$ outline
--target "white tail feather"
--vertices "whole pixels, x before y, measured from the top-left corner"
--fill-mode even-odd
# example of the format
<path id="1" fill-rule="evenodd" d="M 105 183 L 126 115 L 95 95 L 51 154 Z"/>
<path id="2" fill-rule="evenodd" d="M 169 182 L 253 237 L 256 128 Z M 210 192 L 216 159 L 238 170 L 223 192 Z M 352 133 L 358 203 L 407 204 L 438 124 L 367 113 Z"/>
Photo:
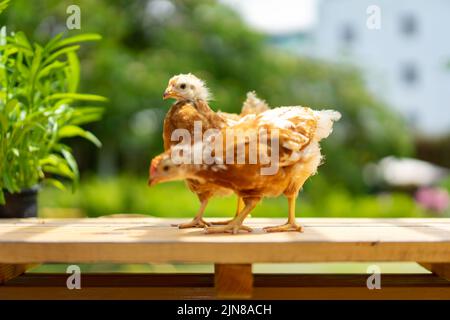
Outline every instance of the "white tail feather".
<path id="1" fill-rule="evenodd" d="M 315 111 L 315 114 L 318 118 L 317 130 L 315 135 L 314 140 L 319 141 L 322 139 L 326 138 L 331 134 L 333 127 L 333 121 L 337 121 L 341 118 L 341 114 L 339 112 L 332 110 L 323 110 L 319 111 Z"/>

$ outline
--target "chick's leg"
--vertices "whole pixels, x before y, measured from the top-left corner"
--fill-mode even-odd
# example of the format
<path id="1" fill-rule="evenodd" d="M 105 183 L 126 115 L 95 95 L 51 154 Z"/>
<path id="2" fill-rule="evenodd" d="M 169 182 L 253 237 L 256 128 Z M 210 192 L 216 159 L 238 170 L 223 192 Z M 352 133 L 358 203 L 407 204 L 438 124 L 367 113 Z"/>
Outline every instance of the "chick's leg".
<path id="1" fill-rule="evenodd" d="M 188 228 L 201 228 L 211 225 L 203 219 L 203 215 L 208 203 L 209 199 L 210 198 L 203 198 L 205 199 L 201 199 L 201 205 L 199 209 L 197 214 L 191 222 L 172 225 L 181 229 Z"/>
<path id="2" fill-rule="evenodd" d="M 252 230 L 251 228 L 243 225 L 242 224 L 245 219 L 250 212 L 254 209 L 256 205 L 260 200 L 260 198 L 244 198 L 245 207 L 233 220 L 226 225 L 222 226 L 218 226 L 208 227 L 205 228 L 206 233 L 230 233 L 237 234 L 241 230 L 251 232 Z"/>
<path id="3" fill-rule="evenodd" d="M 245 205 L 241 197 L 238 196 L 237 207 L 235 215 L 233 219 L 222 221 L 211 222 L 212 225 L 226 225 L 233 221 L 239 214 L 241 212 Z"/>
<path id="4" fill-rule="evenodd" d="M 289 214 L 287 223 L 279 226 L 269 227 L 264 228 L 264 231 L 269 232 L 279 232 L 294 231 L 303 232 L 303 227 L 300 225 L 296 224 L 295 217 L 295 206 L 297 195 L 293 196 L 289 196 L 288 198 L 289 210 Z"/>

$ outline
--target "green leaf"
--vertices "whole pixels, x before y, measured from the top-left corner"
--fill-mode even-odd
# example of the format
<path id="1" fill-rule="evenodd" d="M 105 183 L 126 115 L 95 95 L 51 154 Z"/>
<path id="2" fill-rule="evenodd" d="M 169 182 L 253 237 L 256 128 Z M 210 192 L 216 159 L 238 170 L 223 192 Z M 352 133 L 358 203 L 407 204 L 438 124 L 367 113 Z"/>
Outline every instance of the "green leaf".
<path id="1" fill-rule="evenodd" d="M 13 51 L 19 51 L 28 55 L 32 55 L 33 54 L 33 50 L 32 49 L 20 44 L 20 43 L 11 42 L 10 45 L 10 50 L 12 51 L 8 53 L 11 54 L 15 52 Z M 7 39 L 9 38 L 8 36 Z M 15 41 L 14 39 L 13 41 Z"/>
<path id="2" fill-rule="evenodd" d="M 38 75 L 38 79 L 47 76 L 54 70 L 59 69 L 67 65 L 66 64 L 66 63 L 60 61 L 56 61 L 48 65 L 40 70 Z"/>
<path id="3" fill-rule="evenodd" d="M 8 7 L 10 0 L 4 0 L 0 2 L 0 13 L 1 13 Z M 0 195 L 1 197 L 1 193 Z"/>
<path id="4" fill-rule="evenodd" d="M 32 62 L 30 69 L 30 72 L 32 79 L 30 82 L 34 81 L 34 79 L 41 66 L 42 54 L 43 49 L 39 45 L 35 45 L 35 50 Z"/>
<path id="5" fill-rule="evenodd" d="M 4 194 L 2 188 L 0 188 L 0 205 L 6 204 L 5 203 L 5 199 Z"/>
<path id="6" fill-rule="evenodd" d="M 98 147 L 101 147 L 101 143 L 96 136 L 92 134 L 92 133 L 74 125 L 69 125 L 62 127 L 59 131 L 58 136 L 61 138 L 76 137 L 76 136 L 85 138 L 86 139 L 90 141 Z"/>
<path id="7" fill-rule="evenodd" d="M 72 93 L 57 93 L 51 95 L 47 97 L 47 100 L 64 99 L 68 99 L 84 101 L 91 101 L 104 102 L 109 101 L 105 97 L 97 95 L 90 94 Z"/>
<path id="8" fill-rule="evenodd" d="M 78 166 L 76 161 L 72 154 L 68 149 L 67 147 L 63 147 L 61 150 L 61 152 L 66 160 L 69 166 L 72 170 L 75 176 L 75 179 L 73 179 L 72 190 L 73 191 L 75 191 L 78 185 L 79 175 Z"/>
<path id="9" fill-rule="evenodd" d="M 42 166 L 42 168 L 44 172 L 53 174 L 57 175 L 71 179 L 71 180 L 76 178 L 75 177 L 73 173 L 70 169 L 67 164 L 59 163 L 59 164 L 55 166 L 51 165 L 46 165 Z"/>
<path id="10" fill-rule="evenodd" d="M 66 162 L 66 160 L 55 154 L 51 154 L 45 158 L 41 160 L 40 159 L 40 164 L 42 167 L 43 171 L 54 174 L 69 178 L 70 179 L 76 179 L 76 175 L 72 171 Z"/>
<path id="11" fill-rule="evenodd" d="M 28 147 L 28 151 L 31 153 L 35 152 L 40 151 L 40 148 L 36 146 L 30 145 Z"/>
<path id="12" fill-rule="evenodd" d="M 59 33 L 50 40 L 45 47 L 45 50 L 46 52 L 50 52 L 55 45 L 60 41 L 63 35 L 63 33 Z"/>
<path id="13" fill-rule="evenodd" d="M 89 34 L 82 34 L 67 38 L 64 39 L 56 43 L 57 44 L 50 49 L 54 50 L 62 47 L 68 45 L 81 42 L 92 41 L 97 41 L 102 39 L 101 35 L 95 34 L 91 34 L 87 33 Z"/>
<path id="14" fill-rule="evenodd" d="M 0 114 L 0 132 L 3 131 L 7 132 L 5 131 L 7 130 L 9 126 L 9 122 L 8 119 L 5 114 L 1 113 Z"/>
<path id="15" fill-rule="evenodd" d="M 68 81 L 68 91 L 71 92 L 76 92 L 79 84 L 80 73 L 80 69 L 79 60 L 75 52 L 72 51 L 67 53 L 67 57 L 69 64 L 67 79 Z"/>
<path id="16" fill-rule="evenodd" d="M 68 148 L 62 148 L 61 151 L 62 154 L 66 160 L 69 166 L 72 170 L 77 178 L 79 177 L 79 173 L 77 163 L 74 157 L 70 151 L 69 152 Z"/>
<path id="17" fill-rule="evenodd" d="M 72 46 L 68 46 L 56 51 L 46 58 L 44 64 L 46 64 L 50 63 L 56 59 L 60 56 L 64 54 L 78 50 L 80 47 L 80 45 L 74 45 Z"/>
<path id="18" fill-rule="evenodd" d="M 78 107 L 73 110 L 72 116 L 69 122 L 70 124 L 75 125 L 79 125 L 96 121 L 100 119 L 101 118 L 104 111 L 104 108 L 98 107 Z"/>
<path id="19" fill-rule="evenodd" d="M 9 43 L 5 45 L 0 45 L 0 47 L 4 49 L 4 56 L 5 60 L 10 56 L 18 52 L 20 50 L 14 45 L 12 45 Z M 5 39 L 2 39 L 2 41 L 7 41 L 8 37 L 6 35 Z M 1 29 L 4 30 L 6 29 Z"/>
<path id="20" fill-rule="evenodd" d="M 5 113 L 8 114 L 15 108 L 18 103 L 18 100 L 14 99 L 10 99 L 12 100 L 9 100 L 5 107 Z"/>
<path id="21" fill-rule="evenodd" d="M 19 188 L 18 188 L 16 183 L 15 182 L 11 177 L 10 175 L 6 174 L 7 175 L 3 175 L 3 182 L 6 189 L 10 192 L 14 192 L 19 191 Z"/>
<path id="22" fill-rule="evenodd" d="M 33 51 L 31 46 L 27 38 L 23 32 L 20 31 L 16 33 L 14 37 L 15 43 L 22 47 L 23 48 L 25 48 L 31 51 Z"/>
<path id="23" fill-rule="evenodd" d="M 44 181 L 44 183 L 55 187 L 60 190 L 65 191 L 66 191 L 66 188 L 64 184 L 58 180 L 50 178 L 46 178 Z"/>
<path id="24" fill-rule="evenodd" d="M 16 66 L 18 70 L 22 75 L 23 78 L 29 78 L 30 72 L 26 65 L 23 64 L 23 53 L 21 52 L 19 52 L 16 61 Z"/>

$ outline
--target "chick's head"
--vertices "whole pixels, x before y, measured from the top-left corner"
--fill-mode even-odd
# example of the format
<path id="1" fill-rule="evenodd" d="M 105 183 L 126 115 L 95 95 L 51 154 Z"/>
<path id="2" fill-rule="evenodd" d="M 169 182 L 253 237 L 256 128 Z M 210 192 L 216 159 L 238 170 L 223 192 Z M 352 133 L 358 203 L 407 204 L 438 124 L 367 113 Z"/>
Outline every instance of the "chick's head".
<path id="1" fill-rule="evenodd" d="M 194 75 L 189 73 L 190 74 L 180 74 L 175 76 L 170 79 L 167 87 L 163 95 L 163 99 L 167 99 L 172 98 L 178 101 L 183 100 L 187 100 L 192 101 L 199 100 L 208 101 L 210 97 L 209 91 L 204 82 L 198 78 Z"/>
<path id="2" fill-rule="evenodd" d="M 149 176 L 148 185 L 152 186 L 162 182 L 166 182 L 170 181 L 181 180 L 185 178 L 185 171 L 182 165 L 174 162 L 171 157 L 169 153 L 164 153 L 152 159 L 149 171 Z"/>

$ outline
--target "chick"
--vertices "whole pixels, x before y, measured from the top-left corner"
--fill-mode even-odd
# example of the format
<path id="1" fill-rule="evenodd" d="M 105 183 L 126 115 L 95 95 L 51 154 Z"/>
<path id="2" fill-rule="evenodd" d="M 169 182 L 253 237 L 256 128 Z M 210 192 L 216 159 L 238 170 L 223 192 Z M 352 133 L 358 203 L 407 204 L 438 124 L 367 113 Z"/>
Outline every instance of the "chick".
<path id="1" fill-rule="evenodd" d="M 301 107 L 282 107 L 266 111 L 256 116 L 247 116 L 234 126 L 222 129 L 222 137 L 227 137 L 227 130 L 244 132 L 249 129 L 265 129 L 270 136 L 273 132 L 277 132 L 277 139 L 268 141 L 263 139 L 257 141 L 257 150 L 268 150 L 268 155 L 278 151 L 277 170 L 273 174 L 263 175 L 261 169 L 268 166 L 259 162 L 255 164 L 176 164 L 170 156 L 170 150 L 155 158 L 152 162 L 151 180 L 153 185 L 160 182 L 182 179 L 189 179 L 208 184 L 214 188 L 224 188 L 232 190 L 243 199 L 245 206 L 234 219 L 224 226 L 207 227 L 206 231 L 210 233 L 239 232 L 240 230 L 251 231 L 249 227 L 243 225 L 243 221 L 263 197 L 276 197 L 282 194 L 287 197 L 289 206 L 288 218 L 287 223 L 280 226 L 269 227 L 263 228 L 267 232 L 292 231 L 302 231 L 302 227 L 295 222 L 295 202 L 299 191 L 307 179 L 315 174 L 322 158 L 320 150 L 319 141 L 328 136 L 332 130 L 333 122 L 339 120 L 341 114 L 331 110 L 317 111 Z M 240 149 L 239 143 L 228 148 L 224 138 L 222 157 L 224 158 L 229 150 L 235 153 Z M 244 143 L 245 157 L 249 159 L 250 148 L 248 139 L 243 139 L 240 143 Z"/>
<path id="2" fill-rule="evenodd" d="M 223 113 L 219 114 L 213 111 L 208 105 L 208 101 L 211 97 L 210 91 L 206 86 L 204 82 L 192 74 L 180 74 L 171 78 L 163 95 L 163 99 L 167 99 L 172 98 L 176 100 L 165 117 L 163 131 L 164 149 L 167 150 L 180 142 L 171 140 L 173 132 L 177 129 L 187 129 L 192 138 L 194 136 L 195 122 L 201 123 L 202 135 L 206 130 L 213 129 L 220 129 L 236 122 L 233 114 Z M 216 186 L 214 189 L 209 183 L 200 183 L 198 180 L 188 179 L 186 181 L 189 189 L 197 195 L 201 204 L 199 210 L 194 218 L 191 222 L 180 224 L 179 228 L 199 227 L 203 227 L 210 224 L 203 219 L 203 215 L 208 203 L 209 199 L 214 196 L 223 196 L 231 194 L 233 191 Z M 253 109 L 255 113 L 268 108 L 264 101 L 258 99 L 254 93 L 249 93 L 245 102 L 243 110 L 248 115 Z M 240 211 L 242 207 L 242 200 L 238 199 L 237 209 L 236 213 Z M 228 223 L 229 221 L 215 222 L 218 224 Z"/>

